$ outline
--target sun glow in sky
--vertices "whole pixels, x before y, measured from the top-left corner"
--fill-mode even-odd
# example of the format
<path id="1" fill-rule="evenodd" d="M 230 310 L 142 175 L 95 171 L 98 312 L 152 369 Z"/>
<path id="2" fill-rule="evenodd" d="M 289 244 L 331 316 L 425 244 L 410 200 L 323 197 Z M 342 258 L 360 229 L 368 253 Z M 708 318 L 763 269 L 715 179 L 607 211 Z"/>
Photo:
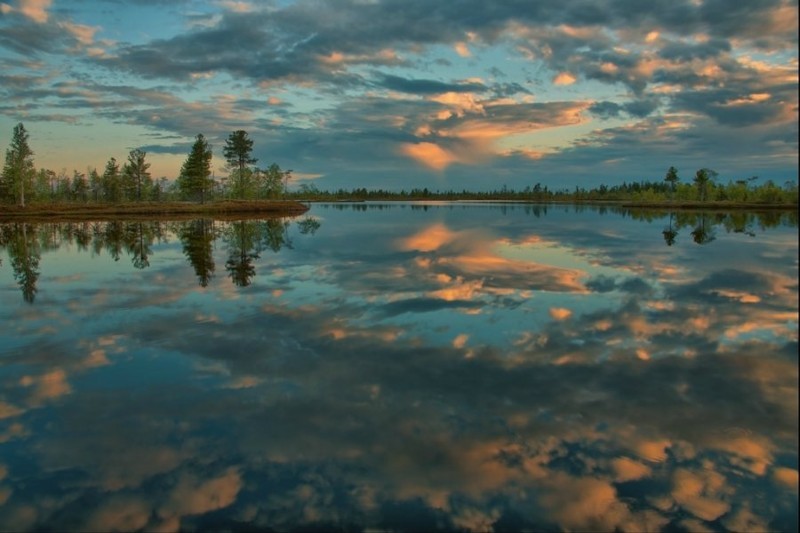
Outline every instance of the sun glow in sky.
<path id="1" fill-rule="evenodd" d="M 244 128 L 254 140 L 260 167 L 275 162 L 326 190 L 342 187 L 461 189 L 525 188 L 539 182 L 552 188 L 612 184 L 633 180 L 658 180 L 674 164 L 685 181 L 701 166 L 716 169 L 722 181 L 758 176 L 778 183 L 798 179 L 798 8 L 796 0 L 630 2 L 619 0 L 568 1 L 462 0 L 210 1 L 186 0 L 8 0 L 0 3 L 0 145 L 7 148 L 15 123 L 26 124 L 37 167 L 71 171 L 103 166 L 111 156 L 123 161 L 131 148 L 145 149 L 155 177 L 175 178 L 196 134 L 203 133 L 212 143 L 216 176 L 226 174 L 220 151 L 229 132 Z"/>

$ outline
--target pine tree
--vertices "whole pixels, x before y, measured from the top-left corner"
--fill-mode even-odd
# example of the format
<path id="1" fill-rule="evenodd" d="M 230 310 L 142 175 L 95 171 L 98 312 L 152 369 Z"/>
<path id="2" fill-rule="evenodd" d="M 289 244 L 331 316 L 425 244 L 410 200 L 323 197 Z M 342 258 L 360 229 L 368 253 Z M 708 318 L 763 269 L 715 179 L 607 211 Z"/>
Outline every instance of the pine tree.
<path id="1" fill-rule="evenodd" d="M 235 191 L 238 196 L 242 197 L 247 189 L 245 181 L 250 175 L 248 165 L 255 164 L 258 160 L 250 155 L 253 148 L 253 140 L 249 138 L 247 132 L 243 130 L 237 130 L 230 134 L 223 149 L 223 154 L 230 167 L 235 169 L 236 179 Z"/>
<path id="2" fill-rule="evenodd" d="M 674 198 L 674 194 L 677 182 L 679 181 L 678 173 L 677 169 L 672 165 L 668 170 L 664 180 L 669 184 L 670 190 L 670 196 Z"/>
<path id="3" fill-rule="evenodd" d="M 211 173 L 211 168 L 212 152 L 206 140 L 202 134 L 198 134 L 189 155 L 183 164 L 178 181 L 179 188 L 183 194 L 189 197 L 199 197 L 201 203 L 204 203 L 205 199 L 206 191 L 210 189 L 211 183 L 210 177 Z"/>
<path id="4" fill-rule="evenodd" d="M 151 176 L 148 171 L 150 164 L 145 162 L 146 153 L 140 149 L 134 149 L 129 153 L 128 160 L 123 170 L 124 175 L 127 187 L 130 191 L 130 196 L 134 197 L 136 201 L 141 201 L 143 194 L 143 190 L 148 188 L 151 184 Z"/>
<path id="5" fill-rule="evenodd" d="M 2 175 L 2 182 L 5 195 L 10 196 L 21 206 L 25 207 L 25 196 L 26 188 L 30 189 L 34 174 L 33 153 L 28 144 L 28 133 L 20 122 L 13 130 L 12 142 L 6 153 L 6 157 Z"/>
<path id="6" fill-rule="evenodd" d="M 107 163 L 102 178 L 102 187 L 105 201 L 118 202 L 121 200 L 121 184 L 119 166 L 115 158 L 111 157 Z"/>

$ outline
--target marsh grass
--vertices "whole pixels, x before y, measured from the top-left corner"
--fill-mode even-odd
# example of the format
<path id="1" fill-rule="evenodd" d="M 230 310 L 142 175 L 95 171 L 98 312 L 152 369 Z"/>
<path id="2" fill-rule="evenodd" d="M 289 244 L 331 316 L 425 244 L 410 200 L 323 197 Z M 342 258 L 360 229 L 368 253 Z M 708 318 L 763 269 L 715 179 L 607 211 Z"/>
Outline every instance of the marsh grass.
<path id="1" fill-rule="evenodd" d="M 250 216 L 287 216 L 303 214 L 309 207 L 300 202 L 288 200 L 267 201 L 263 200 L 226 200 L 201 204 L 189 202 L 143 202 L 110 204 L 112 203 L 49 203 L 31 204 L 24 207 L 16 206 L 0 206 L 0 220 L 38 219 L 57 220 L 89 220 L 140 217 L 200 216 L 204 215 L 223 216 L 235 215 Z"/>

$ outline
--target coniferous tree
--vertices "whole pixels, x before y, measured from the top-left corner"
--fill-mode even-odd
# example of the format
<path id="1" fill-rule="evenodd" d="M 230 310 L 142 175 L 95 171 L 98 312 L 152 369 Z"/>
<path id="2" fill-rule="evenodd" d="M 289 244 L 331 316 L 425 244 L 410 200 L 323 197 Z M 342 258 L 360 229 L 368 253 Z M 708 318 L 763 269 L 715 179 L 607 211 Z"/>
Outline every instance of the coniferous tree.
<path id="1" fill-rule="evenodd" d="M 204 203 L 206 193 L 211 187 L 211 168 L 212 152 L 206 140 L 202 134 L 198 134 L 189 155 L 182 166 L 180 175 L 178 181 L 178 185 L 181 193 L 189 197 L 199 198 L 201 203 Z"/>
<path id="2" fill-rule="evenodd" d="M 253 148 L 253 140 L 248 137 L 248 133 L 243 130 L 236 130 L 230 134 L 223 149 L 223 154 L 230 167 L 235 171 L 236 178 L 235 179 L 234 192 L 238 197 L 243 197 L 247 188 L 245 181 L 249 178 L 251 173 L 247 167 L 258 162 L 256 158 L 251 157 L 251 153 Z"/>
<path id="3" fill-rule="evenodd" d="M 77 201 L 86 202 L 88 198 L 89 186 L 85 175 L 75 170 L 73 173 L 73 178 L 71 184 L 71 198 Z"/>
<path id="4" fill-rule="evenodd" d="M 20 206 L 24 207 L 26 189 L 30 190 L 35 172 L 33 162 L 33 153 L 28 144 L 28 134 L 22 123 L 18 123 L 13 130 L 12 142 L 7 152 L 2 174 L 2 188 L 3 194 L 15 200 Z"/>
<path id="5" fill-rule="evenodd" d="M 95 168 L 91 168 L 89 172 L 88 182 L 89 192 L 93 201 L 96 202 L 99 200 L 99 196 L 102 189 L 102 179 Z"/>
<path id="6" fill-rule="evenodd" d="M 718 174 L 713 170 L 706 168 L 702 168 L 697 171 L 693 181 L 696 187 L 700 201 L 705 201 L 706 199 L 708 186 L 710 181 Z"/>
<path id="7" fill-rule="evenodd" d="M 123 172 L 126 184 L 126 189 L 130 190 L 129 196 L 140 202 L 143 196 L 143 191 L 147 189 L 151 183 L 151 176 L 148 171 L 150 164 L 145 162 L 146 153 L 140 149 L 134 149 L 129 154 L 128 161 L 124 167 Z"/>
<path id="8" fill-rule="evenodd" d="M 668 170 L 664 180 L 669 184 L 671 196 L 674 196 L 675 188 L 679 180 L 678 173 L 677 169 L 672 165 Z"/>
<path id="9" fill-rule="evenodd" d="M 56 174 L 50 170 L 44 169 L 39 169 L 36 173 L 34 183 L 35 198 L 42 200 L 52 198 L 52 185 Z"/>
<path id="10" fill-rule="evenodd" d="M 121 181 L 120 177 L 119 166 L 115 158 L 111 157 L 107 163 L 102 178 L 102 187 L 104 199 L 111 202 L 118 202 L 122 199 L 121 188 Z"/>

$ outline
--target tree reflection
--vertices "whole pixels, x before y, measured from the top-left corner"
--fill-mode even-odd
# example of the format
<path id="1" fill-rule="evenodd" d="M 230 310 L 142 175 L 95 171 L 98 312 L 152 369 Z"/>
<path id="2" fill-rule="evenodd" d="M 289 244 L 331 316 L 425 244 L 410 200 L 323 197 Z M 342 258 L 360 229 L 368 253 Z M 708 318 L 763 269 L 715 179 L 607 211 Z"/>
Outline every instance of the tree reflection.
<path id="1" fill-rule="evenodd" d="M 187 257 L 197 276 L 201 287 L 207 287 L 215 269 L 212 248 L 215 237 L 213 220 L 205 219 L 198 219 L 182 225 L 178 231 L 180 239 L 183 245 L 183 253 Z"/>
<path id="2" fill-rule="evenodd" d="M 271 218 L 264 220 L 246 220 L 219 223 L 211 219 L 200 219 L 187 222 L 168 222 L 156 220 L 35 223 L 0 223 L 0 249 L 5 249 L 16 279 L 22 288 L 25 300 L 32 304 L 37 293 L 36 284 L 39 277 L 39 263 L 42 252 L 56 250 L 63 245 L 75 246 L 78 251 L 85 251 L 97 256 L 105 253 L 117 262 L 125 254 L 130 255 L 133 268 L 144 269 L 150 266 L 154 243 L 166 238 L 166 233 L 174 233 L 182 243 L 184 255 L 192 266 L 201 287 L 208 287 L 215 271 L 214 241 L 222 235 L 227 246 L 226 270 L 234 283 L 242 287 L 250 285 L 256 270 L 255 264 L 263 250 L 269 249 L 276 253 L 285 248 L 292 248 L 293 244 L 290 235 L 291 219 Z M 322 224 L 316 218 L 308 217 L 297 222 L 300 235 L 314 234 Z M 4 263 L 0 257 L 0 267 Z"/>
<path id="3" fill-rule="evenodd" d="M 11 231 L 3 231 L 3 238 L 2 243 L 6 247 L 15 279 L 21 288 L 24 301 L 33 304 L 38 291 L 36 284 L 39 277 L 40 249 L 35 224 L 19 223 L 4 229 Z"/>
<path id="4" fill-rule="evenodd" d="M 152 225 L 139 222 L 134 222 L 126 225 L 124 233 L 126 247 L 128 251 L 132 256 L 132 263 L 136 269 L 143 269 L 150 266 L 149 257 L 152 254 L 151 245 L 153 241 L 153 237 L 151 229 Z"/>
<path id="5" fill-rule="evenodd" d="M 669 211 L 668 216 L 668 223 L 661 233 L 666 245 L 671 247 L 675 244 L 680 228 L 691 228 L 690 234 L 694 243 L 704 245 L 716 240 L 716 228 L 722 228 L 729 233 L 735 233 L 755 237 L 759 228 L 762 232 L 768 229 L 782 226 L 787 227 L 797 227 L 798 223 L 797 213 L 783 210 L 763 211 L 749 211 L 735 210 L 728 212 L 689 210 L 691 211 Z M 652 222 L 666 216 L 664 211 L 649 209 L 635 209 L 621 212 L 622 216 L 629 215 L 635 220 L 647 222 Z"/>
<path id="6" fill-rule="evenodd" d="M 259 252 L 258 226 L 257 222 L 243 220 L 229 224 L 226 238 L 229 248 L 226 269 L 231 279 L 236 286 L 243 287 L 250 285 L 252 279 L 255 275 L 254 261 L 260 257 Z"/>
<path id="7" fill-rule="evenodd" d="M 743 233 L 754 238 L 755 233 L 752 229 L 753 220 L 747 213 L 740 212 L 738 213 L 732 213 L 723 223 L 723 224 L 727 231 L 737 233 Z"/>
<path id="8" fill-rule="evenodd" d="M 115 261 L 119 261 L 123 248 L 124 227 L 122 222 L 116 221 L 111 221 L 105 226 L 104 230 L 99 236 L 103 247 Z"/>
<path id="9" fill-rule="evenodd" d="M 711 242 L 716 239 L 713 233 L 713 224 L 707 224 L 707 216 L 704 212 L 700 216 L 697 224 L 691 233 L 693 240 L 696 244 L 703 245 Z"/>
<path id="10" fill-rule="evenodd" d="M 292 244 L 288 234 L 289 222 L 282 219 L 274 218 L 262 222 L 260 228 L 261 232 L 260 239 L 269 249 L 276 253 L 285 247 L 292 248 Z"/>
<path id="11" fill-rule="evenodd" d="M 309 217 L 297 222 L 298 230 L 299 228 L 300 233 L 304 235 L 309 234 L 314 235 L 316 231 L 320 228 L 321 224 L 316 218 Z"/>
<path id="12" fill-rule="evenodd" d="M 265 248 L 277 253 L 284 248 L 292 248 L 292 241 L 289 235 L 289 221 L 281 218 L 271 218 L 266 220 L 252 221 L 239 221 L 231 223 L 225 232 L 225 239 L 229 247 L 226 268 L 231 278 L 237 286 L 244 287 L 248 286 L 255 275 L 254 261 L 260 258 L 260 254 Z M 316 227 L 320 227 L 318 221 Z"/>
<path id="13" fill-rule="evenodd" d="M 662 231 L 665 243 L 669 246 L 671 246 L 675 243 L 678 233 L 673 227 L 673 221 L 674 213 L 670 212 L 669 217 L 669 226 Z"/>

